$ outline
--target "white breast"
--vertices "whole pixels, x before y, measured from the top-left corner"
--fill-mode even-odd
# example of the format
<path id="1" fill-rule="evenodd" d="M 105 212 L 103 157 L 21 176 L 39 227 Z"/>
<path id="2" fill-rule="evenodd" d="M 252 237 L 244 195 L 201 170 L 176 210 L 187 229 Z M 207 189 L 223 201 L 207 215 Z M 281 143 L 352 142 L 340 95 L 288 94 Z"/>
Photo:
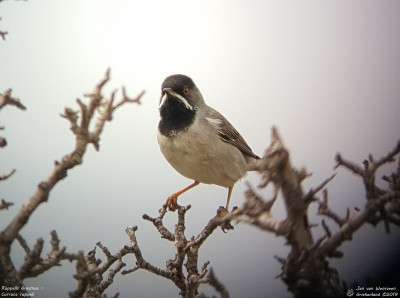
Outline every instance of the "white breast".
<path id="1" fill-rule="evenodd" d="M 167 137 L 158 133 L 157 137 L 162 153 L 169 163 L 182 175 L 188 178 L 198 181 L 202 183 L 219 185 L 225 187 L 232 186 L 247 173 L 247 163 L 241 152 L 236 147 L 221 140 L 213 132 L 204 133 L 204 131 L 197 129 L 198 125 L 197 120 L 195 123 L 191 126 L 189 131 L 183 131 L 178 133 L 172 137 Z"/>

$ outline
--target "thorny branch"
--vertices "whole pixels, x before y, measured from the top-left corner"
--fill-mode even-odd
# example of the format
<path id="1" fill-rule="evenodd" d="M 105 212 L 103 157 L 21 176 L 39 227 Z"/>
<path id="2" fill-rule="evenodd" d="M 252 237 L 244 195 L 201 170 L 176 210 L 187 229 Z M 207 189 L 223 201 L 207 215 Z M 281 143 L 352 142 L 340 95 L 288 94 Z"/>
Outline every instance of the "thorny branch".
<path id="1" fill-rule="evenodd" d="M 11 95 L 12 91 L 12 89 L 8 89 L 2 94 L 0 94 L 0 110 L 6 106 L 7 105 L 14 106 L 22 110 L 26 110 L 26 107 L 21 103 L 20 99 L 12 97 Z"/>
<path id="2" fill-rule="evenodd" d="M 122 257 L 133 252 L 129 247 L 124 247 L 113 256 L 108 249 L 99 242 L 96 245 L 106 257 L 104 264 L 100 259 L 95 259 L 96 247 L 85 256 L 81 251 L 77 253 L 70 253 L 66 252 L 66 247 L 60 248 L 60 241 L 56 232 L 52 230 L 50 243 L 52 248 L 45 259 L 42 256 L 44 240 L 39 238 L 33 248 L 34 249 L 30 249 L 24 238 L 20 235 L 17 236 L 17 240 L 26 253 L 25 261 L 18 272 L 21 279 L 38 276 L 56 266 L 61 266 L 61 261 L 76 262 L 76 273 L 74 277 L 78 282 L 77 290 L 69 293 L 69 297 L 105 297 L 101 294 L 114 282 L 114 277 L 125 265 L 122 261 Z M 102 276 L 106 273 L 106 277 Z"/>
<path id="3" fill-rule="evenodd" d="M 125 255 L 133 253 L 130 247 L 126 246 L 122 248 L 114 255 L 101 243 L 99 242 L 95 245 L 102 251 L 107 260 L 103 263 L 100 259 L 96 259 L 96 247 L 85 256 L 81 253 L 75 256 L 77 261 L 76 264 L 76 273 L 73 277 L 78 280 L 78 288 L 73 292 L 68 293 L 70 297 L 103 297 L 102 293 L 113 283 L 115 275 L 127 264 L 122 262 L 122 259 Z M 102 277 L 104 273 L 108 273 L 106 278 Z"/>
<path id="4" fill-rule="evenodd" d="M 3 40 L 4 42 L 5 40 L 5 35 L 9 34 L 8 33 L 7 31 L 0 30 L 0 36 Z M 0 20 L 1 22 L 1 17 Z"/>
<path id="5" fill-rule="evenodd" d="M 198 294 L 198 288 L 201 283 L 208 283 L 221 293 L 222 297 L 230 297 L 225 288 L 216 278 L 212 272 L 207 276 L 209 262 L 204 263 L 200 271 L 198 268 L 198 253 L 201 246 L 217 227 L 222 225 L 225 221 L 217 214 L 196 237 L 192 237 L 189 241 L 185 235 L 185 217 L 186 213 L 190 208 L 190 206 L 178 206 L 178 222 L 175 226 L 174 232 L 169 231 L 163 224 L 163 219 L 168 209 L 164 206 L 159 212 L 158 217 L 154 218 L 147 215 L 143 215 L 144 219 L 153 223 L 163 239 L 174 242 L 176 250 L 175 258 L 167 261 L 165 269 L 158 268 L 145 260 L 138 244 L 136 236 L 137 227 L 127 228 L 126 231 L 130 239 L 132 250 L 136 259 L 136 266 L 128 270 L 123 271 L 122 274 L 128 274 L 140 269 L 144 269 L 152 273 L 163 277 L 172 281 L 179 289 L 181 297 L 196 297 Z"/>
<path id="6" fill-rule="evenodd" d="M 204 283 L 207 283 L 213 287 L 221 296 L 221 298 L 229 298 L 229 293 L 225 287 L 218 279 L 215 274 L 213 269 L 211 268 L 206 278 L 205 280 L 204 278 Z M 203 297 L 207 297 L 204 295 L 200 295 L 199 298 Z"/>
<path id="7" fill-rule="evenodd" d="M 122 267 L 122 263 L 110 272 L 108 281 L 103 281 L 95 287 L 88 287 L 89 281 L 93 276 L 92 271 L 88 271 L 87 263 L 92 261 L 90 256 L 84 258 L 82 253 L 76 254 L 66 254 L 64 249 L 57 249 L 59 240 L 53 232 L 52 239 L 53 250 L 47 259 L 41 259 L 44 240 L 38 239 L 33 249 L 29 250 L 20 233 L 21 229 L 26 225 L 31 215 L 42 203 L 47 202 L 50 193 L 56 184 L 66 177 L 69 170 L 81 164 L 88 145 L 92 143 L 98 151 L 100 137 L 106 122 L 111 120 L 116 109 L 127 103 L 139 103 L 144 91 L 134 99 L 129 98 L 123 87 L 123 99 L 118 103 L 114 105 L 115 91 L 108 100 L 102 96 L 102 88 L 110 79 L 110 70 L 108 69 L 104 78 L 96 87 L 93 93 L 86 95 L 89 99 L 88 105 L 77 99 L 81 111 L 74 111 L 68 107 L 62 116 L 70 122 L 71 129 L 76 138 L 75 148 L 71 153 L 64 156 L 61 161 L 55 161 L 54 169 L 46 180 L 40 182 L 34 194 L 20 210 L 4 230 L 0 232 L 0 280 L 2 285 L 15 286 L 20 287 L 24 278 L 36 276 L 59 264 L 61 259 L 77 260 L 77 278 L 81 287 L 77 290 L 79 297 L 89 288 L 97 293 L 108 286 L 113 277 Z M 14 266 L 9 254 L 11 245 L 15 239 L 19 240 L 27 254 L 25 262 L 18 272 Z M 21 109 L 25 109 L 18 99 L 11 97 L 11 90 L 7 90 L 0 98 L 0 109 L 7 105 L 13 105 Z M 102 273 L 109 268 L 108 263 L 100 268 L 96 272 Z M 2 202 L 2 207 L 7 208 L 11 204 Z M 92 122 L 94 129 L 90 129 Z M 84 270 L 90 272 L 82 274 Z"/>
<path id="8" fill-rule="evenodd" d="M 10 206 L 14 205 L 14 203 L 5 201 L 4 199 L 1 199 L 0 210 L 4 210 L 3 209 L 7 210 Z"/>
<path id="9" fill-rule="evenodd" d="M 24 249 L 26 253 L 25 263 L 21 267 L 18 272 L 19 276 L 22 280 L 29 277 L 35 277 L 47 271 L 51 268 L 55 266 L 60 266 L 60 261 L 67 259 L 71 261 L 74 259 L 70 255 L 65 253 L 66 248 L 64 247 L 60 249 L 58 236 L 56 232 L 53 231 L 50 233 L 51 237 L 51 242 L 52 249 L 45 259 L 41 258 L 44 242 L 45 241 L 41 238 L 38 239 L 32 250 L 30 250 L 26 242 L 21 235 L 18 235 L 18 240 L 20 244 Z"/>
<path id="10" fill-rule="evenodd" d="M 397 167 L 397 171 L 388 176 L 381 177 L 389 184 L 386 190 L 382 189 L 375 185 L 376 175 L 376 171 L 384 164 L 395 161 L 395 156 L 400 153 L 400 140 L 396 147 L 385 156 L 376 161 L 371 154 L 368 159 L 363 162 L 365 168 L 346 160 L 339 154 L 336 157 L 337 163 L 337 167 L 344 167 L 363 179 L 364 185 L 366 192 L 366 203 L 365 208 L 357 210 L 353 212 L 347 211 L 346 217 L 342 219 L 327 207 L 327 192 L 324 196 L 324 202 L 320 203 L 320 208 L 327 210 L 325 214 L 336 222 L 340 224 L 340 230 L 321 244 L 317 252 L 320 255 L 330 255 L 346 240 L 350 240 L 352 236 L 363 224 L 368 223 L 375 225 L 383 220 L 387 232 L 390 232 L 390 223 L 399 226 L 400 214 L 400 166 Z"/>
<path id="11" fill-rule="evenodd" d="M 11 97 L 11 93 L 12 91 L 13 90 L 9 89 L 2 94 L 0 94 L 0 110 L 4 108 L 7 105 L 16 106 L 18 109 L 25 110 L 26 108 L 20 101 L 19 99 Z M 6 210 L 11 206 L 14 204 L 11 202 L 7 202 L 3 199 L 2 198 L 0 206 L 0 210 Z M 15 174 L 16 170 L 14 169 L 7 174 L 0 176 L 0 181 L 3 181 L 8 179 L 13 175 Z M 0 148 L 6 147 L 7 143 L 7 142 L 6 138 L 2 137 L 0 137 Z M 4 129 L 4 127 L 0 127 L 0 131 Z"/>
<path id="12" fill-rule="evenodd" d="M 5 39 L 5 35 L 9 34 L 8 33 L 7 31 L 1 31 L 0 29 L 0 36 L 4 41 Z"/>
<path id="13" fill-rule="evenodd" d="M 400 143 L 385 156 L 376 161 L 371 154 L 363 163 L 363 167 L 346 160 L 339 153 L 336 158 L 338 167 L 345 167 L 363 180 L 366 191 L 366 204 L 364 209 L 359 209 L 353 212 L 348 209 L 345 217 L 341 217 L 328 207 L 328 192 L 325 188 L 335 175 L 331 176 L 314 189 L 305 194 L 302 189 L 301 183 L 308 175 L 305 170 L 298 171 L 291 166 L 288 150 L 284 147 L 276 128 L 272 128 L 272 142 L 261 162 L 259 170 L 262 176 L 260 187 L 265 187 L 270 184 L 274 185 L 276 194 L 269 200 L 265 200 L 261 197 L 249 186 L 246 196 L 246 201 L 242 207 L 227 215 L 227 219 L 248 223 L 262 229 L 286 238 L 288 243 L 291 247 L 291 251 L 287 258 L 277 257 L 283 268 L 280 278 L 287 284 L 289 290 L 297 297 L 343 297 L 344 289 L 340 283 L 337 271 L 329 267 L 328 258 L 335 257 L 340 258 L 344 254 L 338 250 L 343 242 L 351 239 L 352 235 L 365 223 L 376 224 L 383 221 L 388 232 L 391 224 L 400 226 L 400 158 L 396 172 L 382 178 L 389 184 L 386 189 L 379 188 L 375 183 L 376 171 L 383 165 L 389 162 L 393 162 L 400 152 Z M 318 214 L 334 221 L 339 227 L 339 231 L 333 232 L 323 219 L 321 225 L 326 235 L 319 239 L 314 240 L 311 233 L 311 226 L 308 222 L 308 206 L 315 201 L 319 204 Z M 279 220 L 273 217 L 270 211 L 277 198 L 278 190 L 282 193 L 283 200 L 285 204 L 287 216 L 285 220 Z M 319 200 L 315 195 L 323 189 L 323 199 Z"/>
<path id="14" fill-rule="evenodd" d="M 15 175 L 16 170 L 14 168 L 10 173 L 2 175 L 1 177 L 0 175 L 0 181 L 2 180 L 6 180 L 12 176 L 14 173 Z"/>

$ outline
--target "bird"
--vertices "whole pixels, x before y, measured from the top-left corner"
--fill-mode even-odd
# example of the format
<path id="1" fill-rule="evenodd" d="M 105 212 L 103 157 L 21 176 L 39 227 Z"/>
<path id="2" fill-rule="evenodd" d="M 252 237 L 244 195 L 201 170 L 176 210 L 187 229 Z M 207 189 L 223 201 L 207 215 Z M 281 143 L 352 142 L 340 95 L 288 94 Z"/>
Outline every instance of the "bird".
<path id="1" fill-rule="evenodd" d="M 168 197 L 165 206 L 174 211 L 179 196 L 201 183 L 218 185 L 227 188 L 228 192 L 225 210 L 228 210 L 234 184 L 250 171 L 256 170 L 260 157 L 255 154 L 240 134 L 228 120 L 220 113 L 206 104 L 200 91 L 191 78 L 182 74 L 177 74 L 166 77 L 161 86 L 161 95 L 159 105 L 160 120 L 158 126 L 157 138 L 161 152 L 165 158 L 174 169 L 183 176 L 193 180 L 193 183 Z"/>

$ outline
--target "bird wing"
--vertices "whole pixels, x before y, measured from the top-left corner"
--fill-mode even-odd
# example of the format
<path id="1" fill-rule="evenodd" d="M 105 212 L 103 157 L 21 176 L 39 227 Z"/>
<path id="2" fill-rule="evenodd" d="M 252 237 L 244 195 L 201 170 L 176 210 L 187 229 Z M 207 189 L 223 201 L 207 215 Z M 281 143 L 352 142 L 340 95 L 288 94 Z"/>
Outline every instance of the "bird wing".
<path id="1" fill-rule="evenodd" d="M 258 159 L 260 158 L 257 155 L 253 153 L 251 149 L 248 145 L 244 139 L 240 134 L 227 119 L 218 112 L 214 110 L 211 116 L 205 118 L 217 131 L 218 136 L 221 140 L 230 144 L 234 146 L 239 149 L 242 153 L 253 158 Z"/>

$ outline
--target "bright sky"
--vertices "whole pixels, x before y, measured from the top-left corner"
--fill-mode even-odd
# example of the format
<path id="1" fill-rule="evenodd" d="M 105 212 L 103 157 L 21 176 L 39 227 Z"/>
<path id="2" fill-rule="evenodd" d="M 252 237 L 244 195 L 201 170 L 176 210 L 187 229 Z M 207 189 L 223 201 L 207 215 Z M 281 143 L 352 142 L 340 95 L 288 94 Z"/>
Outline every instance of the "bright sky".
<path id="1" fill-rule="evenodd" d="M 37 184 L 50 173 L 54 161 L 72 150 L 74 140 L 67 121 L 58 116 L 66 106 L 77 109 L 75 99 L 91 91 L 110 66 L 112 80 L 106 92 L 125 86 L 130 97 L 147 90 L 141 106 L 127 106 L 118 111 L 102 137 L 100 152 L 89 150 L 82 166 L 70 172 L 69 177 L 57 186 L 47 203 L 38 209 L 22 233 L 31 246 L 39 236 L 49 241 L 49 232 L 54 228 L 68 251 L 89 250 L 100 240 L 114 252 L 129 242 L 124 227 L 139 225 L 138 240 L 147 260 L 163 268 L 167 259 L 174 257 L 174 249 L 161 240 L 155 229 L 140 218 L 144 212 L 154 217 L 167 197 L 191 182 L 174 171 L 162 157 L 156 139 L 160 85 L 166 76 L 180 72 L 192 77 L 208 103 L 225 115 L 244 137 L 255 153 L 262 155 L 269 143 L 271 126 L 276 124 L 292 155 L 293 164 L 299 168 L 304 166 L 314 175 L 305 183 L 306 191 L 334 173 L 334 156 L 339 151 L 348 158 L 360 163 L 371 152 L 378 158 L 394 147 L 399 138 L 400 86 L 400 1 L 227 1 L 77 1 L 10 1 L 0 2 L 0 30 L 9 32 L 5 41 L 0 41 L 0 93 L 12 87 L 14 96 L 19 97 L 28 109 L 25 113 L 10 107 L 2 111 L 0 121 L 9 144 L 2 152 L 1 174 L 14 168 L 18 171 L 11 180 L 2 183 L 1 198 L 15 202 L 15 207 L 2 214 L 1 225 L 6 224 L 33 192 Z M 214 233 L 200 251 L 200 262 L 210 261 L 217 275 L 234 297 L 290 297 L 281 281 L 273 278 L 280 273 L 280 266 L 273 255 L 286 256 L 288 248 L 283 246 L 285 240 L 244 225 L 238 225 L 232 233 L 224 234 L 220 231 Z M 362 280 L 400 250 L 399 230 L 387 236 L 380 225 L 377 229 L 365 228 L 350 242 L 343 246 L 344 259 L 332 262 L 347 283 Z M 226 199 L 226 190 L 218 186 L 201 185 L 181 197 L 180 203 L 193 205 L 187 219 L 187 236 L 197 235 Z M 170 282 L 143 272 L 120 277 L 107 293 L 121 292 L 121 297 L 128 297 L 133 293 L 139 297 L 176 297 L 177 290 Z M 362 182 L 340 169 L 338 176 L 329 186 L 332 208 L 344 215 L 346 207 L 364 206 Z M 45 287 L 47 297 L 64 296 L 75 287 L 71 265 L 66 265 L 27 283 Z M 231 205 L 242 205 L 245 180 L 257 185 L 257 174 L 252 173 L 235 187 Z M 15 245 L 15 263 L 22 263 L 22 250 Z M 172 228 L 177 214 L 168 214 L 167 222 Z M 277 217 L 282 217 L 282 205 L 278 203 L 274 210 Z M 201 287 L 200 291 L 211 294 L 210 288 Z M 312 222 L 320 222 L 321 218 L 312 217 Z"/>

